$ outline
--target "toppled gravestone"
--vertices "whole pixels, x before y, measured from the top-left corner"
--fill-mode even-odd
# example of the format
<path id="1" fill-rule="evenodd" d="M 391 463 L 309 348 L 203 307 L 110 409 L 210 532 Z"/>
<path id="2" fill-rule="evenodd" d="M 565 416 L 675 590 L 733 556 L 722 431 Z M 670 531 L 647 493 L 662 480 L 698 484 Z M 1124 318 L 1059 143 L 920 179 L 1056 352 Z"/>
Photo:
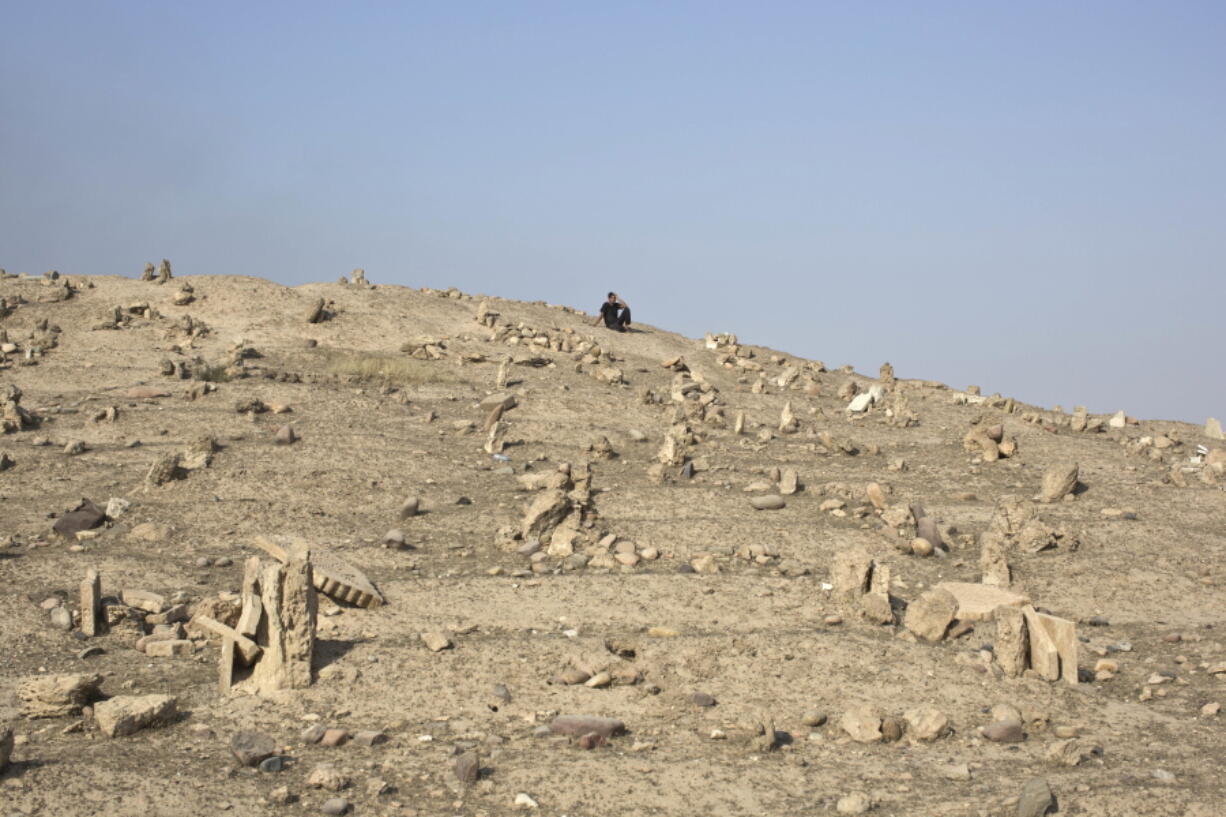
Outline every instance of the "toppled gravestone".
<path id="1" fill-rule="evenodd" d="M 101 732 L 108 737 L 120 737 L 127 736 L 148 727 L 167 724 L 177 717 L 177 699 L 170 695 L 154 694 L 139 696 L 117 696 L 105 701 L 100 702 L 94 706 L 94 718 Z"/>

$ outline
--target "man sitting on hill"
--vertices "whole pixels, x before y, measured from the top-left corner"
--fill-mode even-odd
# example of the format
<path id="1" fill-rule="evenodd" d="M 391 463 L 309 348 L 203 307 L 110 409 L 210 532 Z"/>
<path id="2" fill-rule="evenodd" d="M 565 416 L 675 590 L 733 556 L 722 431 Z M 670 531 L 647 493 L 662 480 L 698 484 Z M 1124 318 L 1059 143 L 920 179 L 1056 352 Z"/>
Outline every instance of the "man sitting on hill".
<path id="1" fill-rule="evenodd" d="M 630 310 L 627 304 L 619 299 L 618 294 L 609 291 L 606 302 L 600 306 L 600 313 L 592 325 L 598 325 L 602 319 L 606 327 L 614 331 L 625 332 L 630 323 Z"/>

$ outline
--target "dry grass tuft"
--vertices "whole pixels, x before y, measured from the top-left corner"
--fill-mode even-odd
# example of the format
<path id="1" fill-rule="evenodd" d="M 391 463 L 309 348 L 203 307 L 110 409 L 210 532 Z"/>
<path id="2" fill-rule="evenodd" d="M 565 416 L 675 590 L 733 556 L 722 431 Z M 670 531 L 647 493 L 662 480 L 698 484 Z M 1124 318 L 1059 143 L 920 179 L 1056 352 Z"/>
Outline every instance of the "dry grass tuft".
<path id="1" fill-rule="evenodd" d="M 374 382 L 399 387 L 454 382 L 454 378 L 440 371 L 437 364 L 397 355 L 377 353 L 337 352 L 330 354 L 325 365 L 325 373 L 350 378 L 362 382 Z"/>

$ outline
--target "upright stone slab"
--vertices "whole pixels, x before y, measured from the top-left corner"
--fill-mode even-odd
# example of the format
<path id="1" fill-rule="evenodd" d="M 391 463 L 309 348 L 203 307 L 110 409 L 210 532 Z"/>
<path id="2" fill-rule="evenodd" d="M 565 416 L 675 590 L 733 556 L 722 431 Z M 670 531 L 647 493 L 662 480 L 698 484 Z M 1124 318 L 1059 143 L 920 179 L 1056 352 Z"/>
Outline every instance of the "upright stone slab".
<path id="1" fill-rule="evenodd" d="M 229 639 L 223 639 L 220 650 L 218 682 L 218 690 L 221 695 L 228 695 L 232 690 L 234 683 L 235 656 L 234 641 Z"/>
<path id="2" fill-rule="evenodd" d="M 931 517 L 927 516 L 920 516 L 915 518 L 917 519 L 917 536 L 927 540 L 935 549 L 948 550 L 941 534 L 935 520 Z"/>
<path id="3" fill-rule="evenodd" d="M 1047 630 L 1039 618 L 1040 614 L 1030 605 L 1023 608 L 1029 642 L 1029 654 L 1030 666 L 1042 679 L 1054 681 L 1060 678 L 1060 659 L 1058 650 Z"/>
<path id="4" fill-rule="evenodd" d="M 1020 608 L 1011 606 L 999 606 L 994 613 L 996 632 L 993 648 L 995 657 L 1003 672 L 1010 677 L 1018 677 L 1023 673 L 1027 665 L 1029 645 L 1024 613 Z"/>
<path id="5" fill-rule="evenodd" d="M 90 568 L 87 572 L 85 580 L 80 584 L 81 600 L 81 631 L 87 636 L 98 636 L 106 631 L 106 619 L 103 611 L 101 599 L 101 586 L 100 577 L 96 569 Z"/>
<path id="6" fill-rule="evenodd" d="M 1037 617 L 1054 646 L 1059 656 L 1060 676 L 1067 682 L 1074 685 L 1079 682 L 1078 671 L 1078 645 L 1075 626 L 1073 621 L 1037 612 Z"/>
<path id="7" fill-rule="evenodd" d="M 1010 569 L 1007 560 L 1007 543 L 1003 536 L 990 530 L 980 536 L 980 568 L 982 572 L 982 583 L 986 585 L 1005 588 L 1009 588 L 1011 581 Z"/>
<path id="8" fill-rule="evenodd" d="M 305 688 L 311 684 L 311 672 L 317 611 L 317 598 L 314 586 L 309 552 L 297 547 L 290 553 L 286 565 L 274 564 L 265 567 L 261 577 L 261 598 L 264 614 L 257 629 L 256 641 L 263 649 L 263 654 L 252 670 L 249 686 L 256 693 L 267 693 L 279 690 Z"/>
<path id="9" fill-rule="evenodd" d="M 890 625 L 895 623 L 895 617 L 889 600 L 890 570 L 888 566 L 880 563 L 874 563 L 871 572 L 869 592 L 861 597 L 861 609 L 865 618 L 874 623 L 884 625 Z"/>
<path id="10" fill-rule="evenodd" d="M 832 582 L 836 599 L 854 604 L 868 590 L 872 563 L 871 557 L 862 548 L 835 553 L 832 567 Z"/>

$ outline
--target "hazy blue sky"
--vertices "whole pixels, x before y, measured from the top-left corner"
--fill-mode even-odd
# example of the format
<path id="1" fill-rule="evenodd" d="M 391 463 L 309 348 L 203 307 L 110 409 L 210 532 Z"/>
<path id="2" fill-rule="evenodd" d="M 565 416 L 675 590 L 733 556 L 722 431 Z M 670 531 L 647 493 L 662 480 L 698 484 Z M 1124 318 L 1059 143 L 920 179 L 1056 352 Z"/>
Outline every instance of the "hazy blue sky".
<path id="1" fill-rule="evenodd" d="M 256 274 L 289 284 L 330 279 L 361 265 L 373 282 L 437 286 L 595 308 L 609 288 L 623 293 L 639 320 L 695 336 L 713 330 L 872 373 L 888 359 L 900 375 L 978 385 L 1029 401 L 1199 422 L 1226 413 L 1222 357 L 1226 259 L 1226 5 L 1221 2 L 466 3 L 72 2 L 0 0 L 0 265 L 10 271 L 138 274 L 145 262 L 170 257 L 177 272 Z"/>

